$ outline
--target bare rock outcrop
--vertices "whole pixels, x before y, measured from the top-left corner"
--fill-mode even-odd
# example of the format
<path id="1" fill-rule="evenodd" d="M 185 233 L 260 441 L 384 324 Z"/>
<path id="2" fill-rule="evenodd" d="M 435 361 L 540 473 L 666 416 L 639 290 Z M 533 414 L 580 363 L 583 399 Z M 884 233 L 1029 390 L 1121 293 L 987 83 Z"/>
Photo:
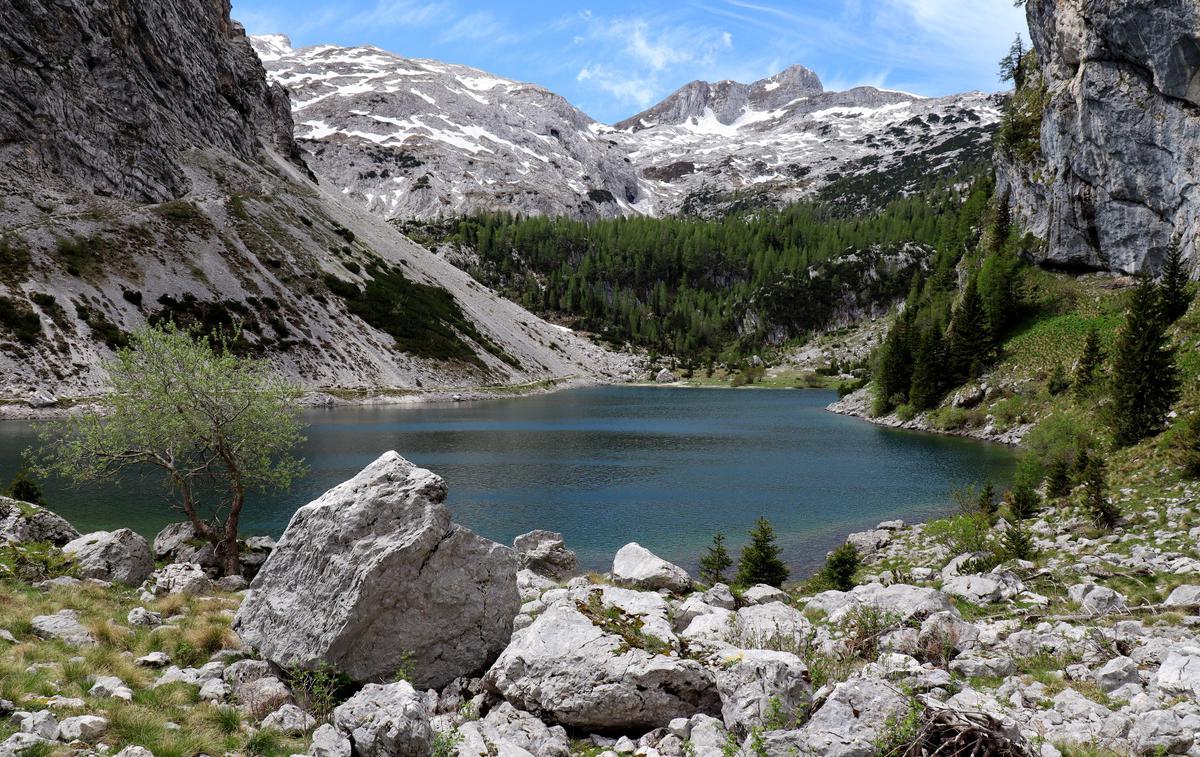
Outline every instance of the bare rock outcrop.
<path id="1" fill-rule="evenodd" d="M 1196 156 L 1200 141 L 1195 122 L 1200 106 L 1200 4 L 1192 0 L 1031 0 L 1026 7 L 1038 67 L 1026 74 L 1026 88 L 1044 86 L 1040 141 L 1040 154 L 1027 161 L 1010 149 L 998 149 L 998 191 L 1008 192 L 1016 223 L 1048 243 L 1041 259 L 1056 266 L 1096 268 L 1129 272 L 1158 269 L 1174 240 L 1178 240 L 1192 257 L 1200 227 L 1200 169 Z"/>
<path id="2" fill-rule="evenodd" d="M 419 688 L 440 688 L 455 678 L 483 672 L 508 643 L 520 602 L 516 585 L 517 559 L 513 551 L 451 523 L 449 511 L 442 505 L 447 489 L 442 478 L 388 451 L 356 476 L 296 512 L 277 546 L 256 578 L 234 622 L 235 631 L 264 657 L 284 667 L 330 664 L 356 681 L 389 680 L 403 670 Z"/>

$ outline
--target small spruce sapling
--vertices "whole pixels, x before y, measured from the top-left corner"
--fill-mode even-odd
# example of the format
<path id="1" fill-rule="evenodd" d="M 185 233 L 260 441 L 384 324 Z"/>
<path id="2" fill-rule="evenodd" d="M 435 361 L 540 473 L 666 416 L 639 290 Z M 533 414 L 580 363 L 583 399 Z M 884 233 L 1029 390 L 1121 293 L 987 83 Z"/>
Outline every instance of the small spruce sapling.
<path id="1" fill-rule="evenodd" d="M 708 549 L 705 555 L 701 556 L 699 575 L 702 581 L 710 585 L 725 582 L 725 572 L 734 564 L 724 544 L 724 534 L 716 533 L 713 537 L 712 544 Z"/>

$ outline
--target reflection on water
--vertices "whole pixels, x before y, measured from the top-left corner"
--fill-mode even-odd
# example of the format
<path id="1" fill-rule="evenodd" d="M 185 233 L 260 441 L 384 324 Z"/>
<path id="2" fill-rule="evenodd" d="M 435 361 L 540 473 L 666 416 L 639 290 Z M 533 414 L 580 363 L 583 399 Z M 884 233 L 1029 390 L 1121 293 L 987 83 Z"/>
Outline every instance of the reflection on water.
<path id="1" fill-rule="evenodd" d="M 243 519 L 243 532 L 280 534 L 296 508 L 352 475 L 388 448 L 446 477 L 450 487 L 449 504 L 457 521 L 506 544 L 516 535 L 535 528 L 561 531 L 587 568 L 605 569 L 619 546 L 633 540 L 692 569 L 714 532 L 723 531 L 735 549 L 756 517 L 763 514 L 774 522 L 787 559 L 799 573 L 814 567 L 845 534 L 891 518 L 918 519 L 946 511 L 951 489 L 987 479 L 1003 484 L 1009 477 L 1014 453 L 1004 448 L 970 441 L 882 429 L 822 411 L 834 395 L 823 391 L 699 390 L 621 387 L 597 387 L 535 397 L 452 405 L 314 410 L 306 413 L 308 441 L 303 452 L 312 471 L 287 494 L 253 498 Z M 135 481 L 114 490 L 65 491 L 52 482 L 47 488 L 54 508 L 83 530 L 128 526 L 148 535 L 177 517 L 163 507 L 158 486 Z M 10 477 L 19 466 L 21 451 L 37 442 L 28 424 L 0 423 L 0 476 Z"/>

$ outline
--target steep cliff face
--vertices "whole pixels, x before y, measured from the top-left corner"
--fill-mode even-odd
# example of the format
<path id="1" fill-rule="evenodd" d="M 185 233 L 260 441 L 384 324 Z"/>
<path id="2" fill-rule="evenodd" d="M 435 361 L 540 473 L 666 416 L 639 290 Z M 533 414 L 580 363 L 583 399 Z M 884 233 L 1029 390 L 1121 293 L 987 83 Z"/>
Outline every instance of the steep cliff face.
<path id="1" fill-rule="evenodd" d="M 191 149 L 210 147 L 244 159 L 256 160 L 264 144 L 295 155 L 287 93 L 266 83 L 263 69 L 240 26 L 229 19 L 229 0 L 151 3 L 134 0 L 79 2 L 71 0 L 29 0 L 8 6 L 0 18 L 0 97 L 6 105 L 0 112 L 0 160 L 9 172 L 21 171 L 33 178 L 55 177 L 72 189 L 149 202 L 178 198 L 190 189 L 178 154 Z"/>
<path id="2" fill-rule="evenodd" d="M 290 105 L 285 91 L 267 85 L 264 70 L 240 27 L 230 20 L 228 0 L 22 0 L 0 14 L 0 264 L 0 413 L 13 404 L 43 403 L 46 391 L 64 399 L 95 394 L 105 389 L 104 360 L 147 321 L 241 330 L 239 349 L 270 361 L 277 370 L 306 387 L 349 389 L 466 387 L 623 372 L 623 360 L 540 320 L 482 287 L 444 260 L 409 241 L 380 218 L 342 202 L 341 191 L 313 183 L 291 136 Z"/>
<path id="3" fill-rule="evenodd" d="M 1043 260 L 1052 265 L 1127 271 L 1156 270 L 1175 240 L 1194 261 L 1200 228 L 1200 4 L 1195 0 L 1029 0 L 1027 11 L 1038 71 L 1046 88 L 1045 110 L 1041 121 L 1040 154 L 1024 160 L 1010 150 L 998 149 L 1000 189 L 1009 191 L 1015 218 L 1047 243 Z"/>

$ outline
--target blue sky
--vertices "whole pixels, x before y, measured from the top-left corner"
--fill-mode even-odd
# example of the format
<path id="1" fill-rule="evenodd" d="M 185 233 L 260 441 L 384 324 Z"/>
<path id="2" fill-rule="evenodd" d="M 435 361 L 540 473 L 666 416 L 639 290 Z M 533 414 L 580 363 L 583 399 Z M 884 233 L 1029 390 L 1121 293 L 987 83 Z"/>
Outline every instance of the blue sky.
<path id="1" fill-rule="evenodd" d="M 816 71 L 830 90 L 865 84 L 934 96 L 966 91 L 1001 89 L 996 66 L 1018 32 L 1025 32 L 1024 14 L 1008 0 L 614 0 L 603 2 L 561 0 L 234 0 L 233 15 L 255 34 L 278 32 L 288 34 L 296 46 L 324 43 L 347 45 L 372 44 L 399 54 L 470 65 L 509 78 L 537 83 L 561 94 L 598 120 L 612 122 L 633 115 L 693 79 L 755 81 L 798 62 Z"/>

